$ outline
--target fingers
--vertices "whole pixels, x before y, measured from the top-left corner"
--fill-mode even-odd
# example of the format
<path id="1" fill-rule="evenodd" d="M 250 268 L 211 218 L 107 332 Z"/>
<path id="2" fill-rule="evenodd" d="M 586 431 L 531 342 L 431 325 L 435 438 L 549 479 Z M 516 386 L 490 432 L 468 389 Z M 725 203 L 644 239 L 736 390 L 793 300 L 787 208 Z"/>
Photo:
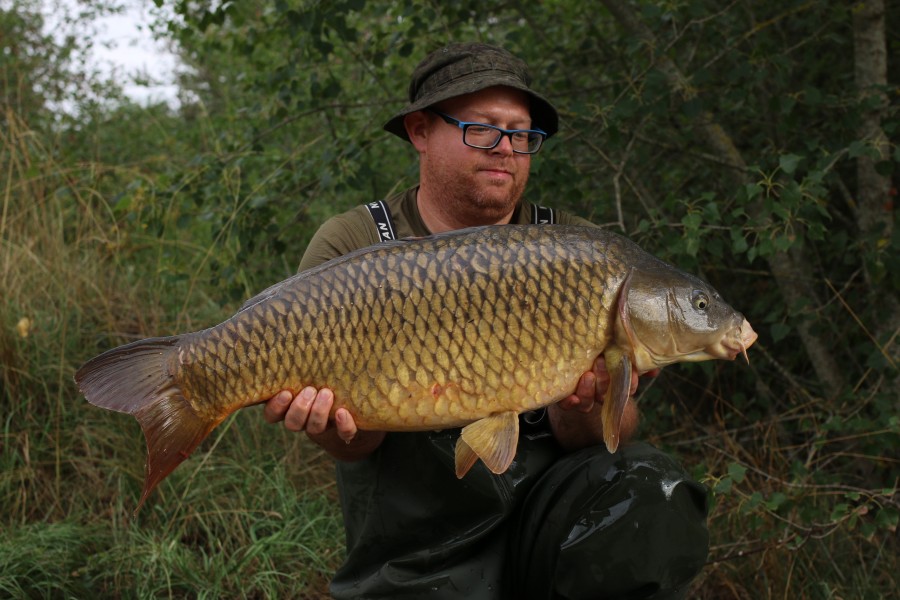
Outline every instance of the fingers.
<path id="1" fill-rule="evenodd" d="M 315 435 L 320 434 L 326 429 L 334 398 L 331 390 L 324 388 L 318 391 L 312 387 L 305 387 L 291 402 L 284 416 L 284 422 L 285 428 L 291 431 L 305 431 L 310 434 Z"/>
<path id="2" fill-rule="evenodd" d="M 574 394 L 582 403 L 589 403 L 593 402 L 595 395 L 597 377 L 593 371 L 586 371 L 580 378 Z"/>
<path id="3" fill-rule="evenodd" d="M 602 403 L 609 385 L 610 377 L 606 367 L 605 358 L 601 355 L 596 358 L 590 371 L 583 373 L 573 394 L 561 400 L 558 405 L 565 410 L 576 410 L 587 413 L 593 408 L 595 402 Z M 637 371 L 633 369 L 629 395 L 633 396 L 637 390 L 639 382 Z M 654 376 L 658 374 L 659 370 L 648 371 L 648 375 Z"/>
<path id="4" fill-rule="evenodd" d="M 592 370 L 596 377 L 596 400 L 601 402 L 605 395 L 610 381 L 610 377 L 606 367 L 605 358 L 601 355 L 596 358 Z M 632 369 L 632 375 L 629 393 L 630 397 L 636 393 L 639 382 L 639 376 L 636 369 Z M 659 374 L 659 369 L 654 369 L 645 374 L 651 376 L 655 376 Z"/>
<path id="5" fill-rule="evenodd" d="M 335 420 L 338 436 L 344 441 L 349 444 L 355 437 L 358 431 L 356 424 L 350 413 L 345 408 L 339 408 L 335 414 Z"/>
<path id="6" fill-rule="evenodd" d="M 267 422 L 272 423 L 283 421 L 286 429 L 297 432 L 304 431 L 311 435 L 320 435 L 329 428 L 329 418 L 334 402 L 333 392 L 327 388 L 320 389 L 308 386 L 295 396 L 288 390 L 283 390 L 266 402 L 264 409 L 264 417 Z M 342 408 L 335 413 L 335 423 L 338 436 L 343 440 L 348 442 L 354 438 L 358 430 L 354 420 L 348 410 Z"/>
<path id="7" fill-rule="evenodd" d="M 595 376 L 595 397 L 600 401 L 605 395 L 611 379 L 607 370 L 604 356 L 600 355 L 595 360 L 592 369 Z"/>
<path id="8" fill-rule="evenodd" d="M 274 396 L 265 403 L 264 410 L 264 418 L 269 423 L 275 423 L 283 420 L 286 413 L 293 399 L 292 393 L 288 390 L 283 390 Z"/>
<path id="9" fill-rule="evenodd" d="M 560 407 L 566 410 L 577 410 L 581 412 L 587 413 L 593 408 L 597 386 L 597 375 L 592 371 L 586 371 L 581 377 L 576 387 L 575 393 L 565 398 L 560 401 Z"/>

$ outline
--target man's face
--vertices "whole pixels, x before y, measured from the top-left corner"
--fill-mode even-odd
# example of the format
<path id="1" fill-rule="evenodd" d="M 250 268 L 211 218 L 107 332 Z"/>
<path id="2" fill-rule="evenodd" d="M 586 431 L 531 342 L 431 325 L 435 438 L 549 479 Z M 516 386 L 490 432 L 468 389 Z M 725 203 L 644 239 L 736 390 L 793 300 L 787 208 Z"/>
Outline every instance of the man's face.
<path id="1" fill-rule="evenodd" d="M 498 220 L 509 214 L 518 202 L 526 186 L 530 165 L 530 155 L 513 153 L 509 137 L 504 136 L 495 148 L 488 150 L 469 147 L 463 143 L 462 129 L 446 122 L 433 113 L 426 113 L 429 117 L 426 136 L 420 148 L 422 186 L 428 186 L 430 193 L 439 192 L 447 212 L 452 212 L 457 219 L 475 225 Z M 505 129 L 531 129 L 531 119 L 527 94 L 512 88 L 497 86 L 441 102 L 436 109 L 460 121 L 485 123 Z"/>

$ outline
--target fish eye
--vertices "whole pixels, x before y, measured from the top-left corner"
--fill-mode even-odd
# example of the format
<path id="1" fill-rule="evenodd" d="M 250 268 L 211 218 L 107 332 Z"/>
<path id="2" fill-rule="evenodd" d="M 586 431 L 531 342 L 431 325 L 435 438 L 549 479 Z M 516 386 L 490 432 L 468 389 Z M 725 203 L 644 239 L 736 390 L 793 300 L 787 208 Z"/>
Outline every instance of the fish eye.
<path id="1" fill-rule="evenodd" d="M 691 302 L 693 307 L 698 310 L 704 311 L 708 308 L 709 304 L 709 299 L 706 293 L 702 291 L 698 290 L 693 290 Z"/>

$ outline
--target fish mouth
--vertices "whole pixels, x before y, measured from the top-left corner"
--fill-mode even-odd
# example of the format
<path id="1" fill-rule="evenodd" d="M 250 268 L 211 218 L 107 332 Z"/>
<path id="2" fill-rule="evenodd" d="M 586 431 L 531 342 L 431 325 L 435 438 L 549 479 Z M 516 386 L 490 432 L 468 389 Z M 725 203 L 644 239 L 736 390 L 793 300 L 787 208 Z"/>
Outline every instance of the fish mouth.
<path id="1" fill-rule="evenodd" d="M 726 358 L 733 360 L 741 353 L 746 361 L 749 365 L 749 359 L 746 350 L 758 339 L 758 335 L 753 329 L 747 320 L 743 319 L 742 323 L 738 329 L 721 341 L 720 345 Z"/>
<path id="2" fill-rule="evenodd" d="M 697 362 L 715 359 L 735 360 L 738 355 L 742 355 L 749 365 L 747 350 L 757 339 L 758 335 L 752 328 L 746 319 L 742 318 L 741 326 L 736 326 L 714 343 L 702 348 L 691 351 L 680 351 L 675 348 L 665 352 L 658 352 L 649 347 L 639 343 L 636 336 L 630 336 L 634 344 L 635 366 L 641 374 L 653 369 L 677 362 Z M 673 334 L 672 346 L 678 346 Z"/>

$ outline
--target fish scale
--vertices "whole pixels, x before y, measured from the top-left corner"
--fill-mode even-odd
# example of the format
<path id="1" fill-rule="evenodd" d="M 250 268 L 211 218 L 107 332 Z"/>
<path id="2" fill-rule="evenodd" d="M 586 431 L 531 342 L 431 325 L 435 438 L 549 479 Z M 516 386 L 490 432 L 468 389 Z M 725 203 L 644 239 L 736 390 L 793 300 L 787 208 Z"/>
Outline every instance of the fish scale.
<path id="1" fill-rule="evenodd" d="M 346 407 L 361 430 L 404 431 L 465 426 L 457 450 L 457 475 L 462 476 L 479 457 L 496 473 L 506 469 L 515 451 L 518 421 L 508 416 L 541 407 L 568 395 L 599 354 L 606 353 L 615 397 L 605 404 L 604 428 L 616 429 L 606 446 L 614 452 L 632 364 L 645 371 L 653 360 L 698 360 L 733 357 L 756 339 L 743 317 L 721 302 L 721 331 L 697 334 L 711 350 L 694 358 L 650 358 L 653 347 L 674 336 L 657 324 L 643 325 L 642 306 L 626 307 L 630 286 L 650 299 L 641 301 L 648 307 L 671 292 L 651 292 L 657 281 L 717 296 L 707 285 L 649 255 L 626 239 L 599 228 L 568 226 L 506 226 L 479 228 L 378 245 L 352 253 L 291 277 L 256 296 L 229 320 L 203 331 L 140 341 L 110 350 L 86 363 L 76 374 L 77 384 L 91 403 L 134 415 L 140 421 L 148 442 L 147 476 L 141 502 L 228 414 L 287 389 L 296 393 L 308 385 L 333 389 L 335 410 Z M 637 341 L 637 329 L 656 339 Z"/>

